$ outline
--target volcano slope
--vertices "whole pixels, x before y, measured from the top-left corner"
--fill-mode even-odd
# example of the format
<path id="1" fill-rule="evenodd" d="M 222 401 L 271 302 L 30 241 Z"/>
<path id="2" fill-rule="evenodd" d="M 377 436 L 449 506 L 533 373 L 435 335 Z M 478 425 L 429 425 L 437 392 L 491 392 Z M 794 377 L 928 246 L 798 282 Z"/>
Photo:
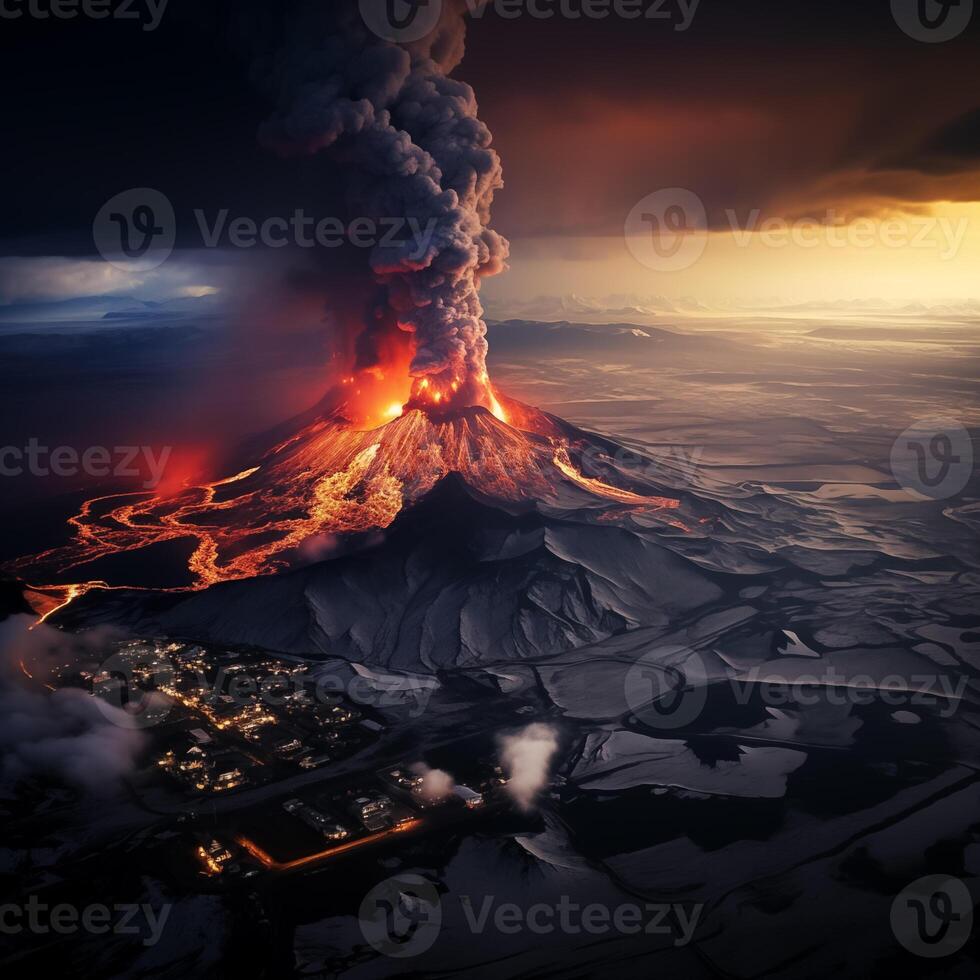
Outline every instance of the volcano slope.
<path id="1" fill-rule="evenodd" d="M 622 449 L 543 413 L 522 416 L 529 429 L 519 429 L 478 408 L 452 419 L 432 421 L 415 411 L 375 431 L 354 433 L 317 422 L 283 443 L 235 486 L 235 494 L 193 514 L 197 540 L 238 543 L 225 568 L 242 568 L 245 535 L 232 521 L 236 513 L 253 514 L 262 497 L 277 492 L 273 481 L 297 472 L 312 502 L 305 514 L 272 528 L 288 536 L 300 525 L 315 548 L 296 552 L 308 556 L 318 547 L 333 549 L 332 558 L 274 574 L 248 577 L 183 592 L 94 587 L 54 617 L 69 629 L 110 622 L 139 635 L 182 636 L 216 643 L 245 644 L 306 656 L 327 655 L 402 670 L 435 670 L 526 659 L 594 643 L 641 626 L 661 626 L 723 598 L 725 573 L 706 572 L 667 545 L 674 541 L 695 548 L 711 522 L 704 506 L 683 496 L 665 497 L 645 472 L 618 464 Z M 143 532 L 154 512 L 170 514 L 167 536 L 174 534 L 174 503 L 148 502 L 135 528 Z M 279 489 L 278 514 L 295 489 L 295 481 Z M 258 555 L 272 555 L 266 526 Z M 220 559 L 213 558 L 208 583 L 221 571 Z M 79 566 L 90 572 L 99 568 L 98 557 Z"/>

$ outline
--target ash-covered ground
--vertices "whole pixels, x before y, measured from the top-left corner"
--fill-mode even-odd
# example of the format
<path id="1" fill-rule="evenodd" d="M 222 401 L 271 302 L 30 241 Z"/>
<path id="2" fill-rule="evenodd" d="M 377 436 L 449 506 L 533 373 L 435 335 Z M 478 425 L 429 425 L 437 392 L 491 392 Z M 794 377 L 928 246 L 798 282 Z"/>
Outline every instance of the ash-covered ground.
<path id="1" fill-rule="evenodd" d="M 965 316 L 931 320 L 909 314 L 828 321 L 802 315 L 632 325 L 500 322 L 490 328 L 493 378 L 503 391 L 608 440 L 595 442 L 633 486 L 679 501 L 669 513 L 611 503 L 605 512 L 569 497 L 525 507 L 506 506 L 450 475 L 374 540 L 283 575 L 225 583 L 197 593 L 91 593 L 63 612 L 59 624 L 72 629 L 110 622 L 134 632 L 258 646 L 329 663 L 335 659 L 434 677 L 459 702 L 469 683 L 474 712 L 488 693 L 531 705 L 526 719 L 549 727 L 558 742 L 552 776 L 527 827 L 462 835 L 362 868 L 322 872 L 296 884 L 272 914 L 278 948 L 292 950 L 303 972 L 366 978 L 397 975 L 757 977 L 975 975 L 976 941 L 942 958 L 915 955 L 914 920 L 894 912 L 902 891 L 927 874 L 952 875 L 980 894 L 980 715 L 977 517 L 980 483 L 957 432 L 977 433 L 977 324 Z M 441 925 L 433 942 L 395 959 L 368 945 L 359 924 L 355 872 L 372 884 L 389 874 L 417 874 L 439 891 Z M 498 906 L 556 908 L 562 903 L 666 908 L 667 930 L 582 926 L 499 928 Z M 156 949 L 151 962 L 132 962 L 130 976 L 148 976 L 161 965 L 195 974 L 193 951 Z M 947 460 L 950 472 L 933 486 L 937 460 L 918 483 L 911 441 Z M 440 725 L 438 696 L 418 722 L 419 746 Z M 230 910 L 213 902 L 213 927 L 236 943 Z M 213 346 L 214 336 L 188 331 L 181 344 Z M 102 387 L 104 399 L 125 392 L 126 378 L 119 377 Z M 155 332 L 144 329 L 132 343 L 151 352 Z M 148 353 L 137 357 L 143 371 L 160 370 Z M 24 338 L 9 334 L 0 343 L 14 352 Z M 928 439 L 946 432 L 954 453 Z"/>

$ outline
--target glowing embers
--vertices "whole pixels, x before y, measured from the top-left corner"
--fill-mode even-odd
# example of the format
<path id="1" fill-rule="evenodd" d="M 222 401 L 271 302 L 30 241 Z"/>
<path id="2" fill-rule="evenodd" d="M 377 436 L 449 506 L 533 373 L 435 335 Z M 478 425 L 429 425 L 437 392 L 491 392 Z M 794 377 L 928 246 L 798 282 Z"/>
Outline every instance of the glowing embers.
<path id="1" fill-rule="evenodd" d="M 507 414 L 495 394 L 486 372 L 482 372 L 473 380 L 465 382 L 454 376 L 448 379 L 436 376 L 419 378 L 413 383 L 408 407 L 421 409 L 439 417 L 470 407 L 480 406 L 487 409 L 498 420 L 506 423 L 508 419 Z"/>
<path id="2" fill-rule="evenodd" d="M 401 336 L 376 338 L 378 364 L 358 369 L 341 379 L 336 393 L 344 418 L 352 425 L 361 429 L 377 428 L 402 414 L 402 408 L 409 400 L 413 383 L 408 371 L 413 351 L 407 336 Z"/>

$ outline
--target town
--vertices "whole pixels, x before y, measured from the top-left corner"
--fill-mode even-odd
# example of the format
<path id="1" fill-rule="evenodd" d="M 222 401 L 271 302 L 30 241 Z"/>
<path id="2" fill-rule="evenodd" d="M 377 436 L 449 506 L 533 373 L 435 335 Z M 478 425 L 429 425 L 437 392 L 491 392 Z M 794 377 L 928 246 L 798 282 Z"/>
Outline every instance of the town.
<path id="1" fill-rule="evenodd" d="M 200 644 L 153 639 L 118 642 L 100 663 L 78 661 L 61 664 L 51 673 L 49 687 L 81 687 L 94 696 L 112 719 L 139 728 L 146 743 L 146 764 L 131 780 L 131 787 L 147 810 L 172 816 L 197 875 L 218 884 L 315 867 L 326 861 L 394 841 L 397 835 L 424 834 L 507 809 L 507 777 L 495 758 L 487 733 L 452 739 L 453 775 L 405 752 L 434 688 L 428 679 L 359 676 L 349 665 L 301 661 L 254 650 L 210 649 Z M 517 722 L 533 708 L 502 699 L 501 721 Z"/>

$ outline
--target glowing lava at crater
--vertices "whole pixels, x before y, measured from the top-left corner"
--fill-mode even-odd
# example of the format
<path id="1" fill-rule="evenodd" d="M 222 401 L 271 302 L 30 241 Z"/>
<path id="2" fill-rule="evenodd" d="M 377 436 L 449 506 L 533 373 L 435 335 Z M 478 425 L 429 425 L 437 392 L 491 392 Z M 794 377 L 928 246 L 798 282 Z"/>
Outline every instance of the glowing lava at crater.
<path id="1" fill-rule="evenodd" d="M 491 395 L 496 410 L 478 406 L 442 411 L 438 400 L 427 410 L 394 403 L 377 413 L 396 416 L 376 428 L 352 421 L 349 403 L 304 421 L 247 467 L 230 476 L 163 495 L 136 493 L 104 496 L 87 501 L 69 523 L 73 536 L 69 544 L 14 561 L 8 570 L 49 591 L 48 614 L 93 588 L 106 588 L 100 573 L 85 575 L 86 566 L 100 559 L 170 541 L 190 541 L 194 547 L 187 562 L 192 588 L 203 588 L 222 581 L 270 574 L 310 561 L 306 543 L 332 536 L 387 528 L 402 509 L 421 499 L 449 473 L 459 474 L 471 490 L 484 498 L 509 505 L 550 506 L 558 509 L 627 507 L 649 513 L 674 511 L 679 501 L 657 495 L 652 486 L 627 487 L 635 482 L 616 469 L 606 444 L 536 409 Z M 574 458 L 587 451 L 594 475 L 584 475 Z"/>

